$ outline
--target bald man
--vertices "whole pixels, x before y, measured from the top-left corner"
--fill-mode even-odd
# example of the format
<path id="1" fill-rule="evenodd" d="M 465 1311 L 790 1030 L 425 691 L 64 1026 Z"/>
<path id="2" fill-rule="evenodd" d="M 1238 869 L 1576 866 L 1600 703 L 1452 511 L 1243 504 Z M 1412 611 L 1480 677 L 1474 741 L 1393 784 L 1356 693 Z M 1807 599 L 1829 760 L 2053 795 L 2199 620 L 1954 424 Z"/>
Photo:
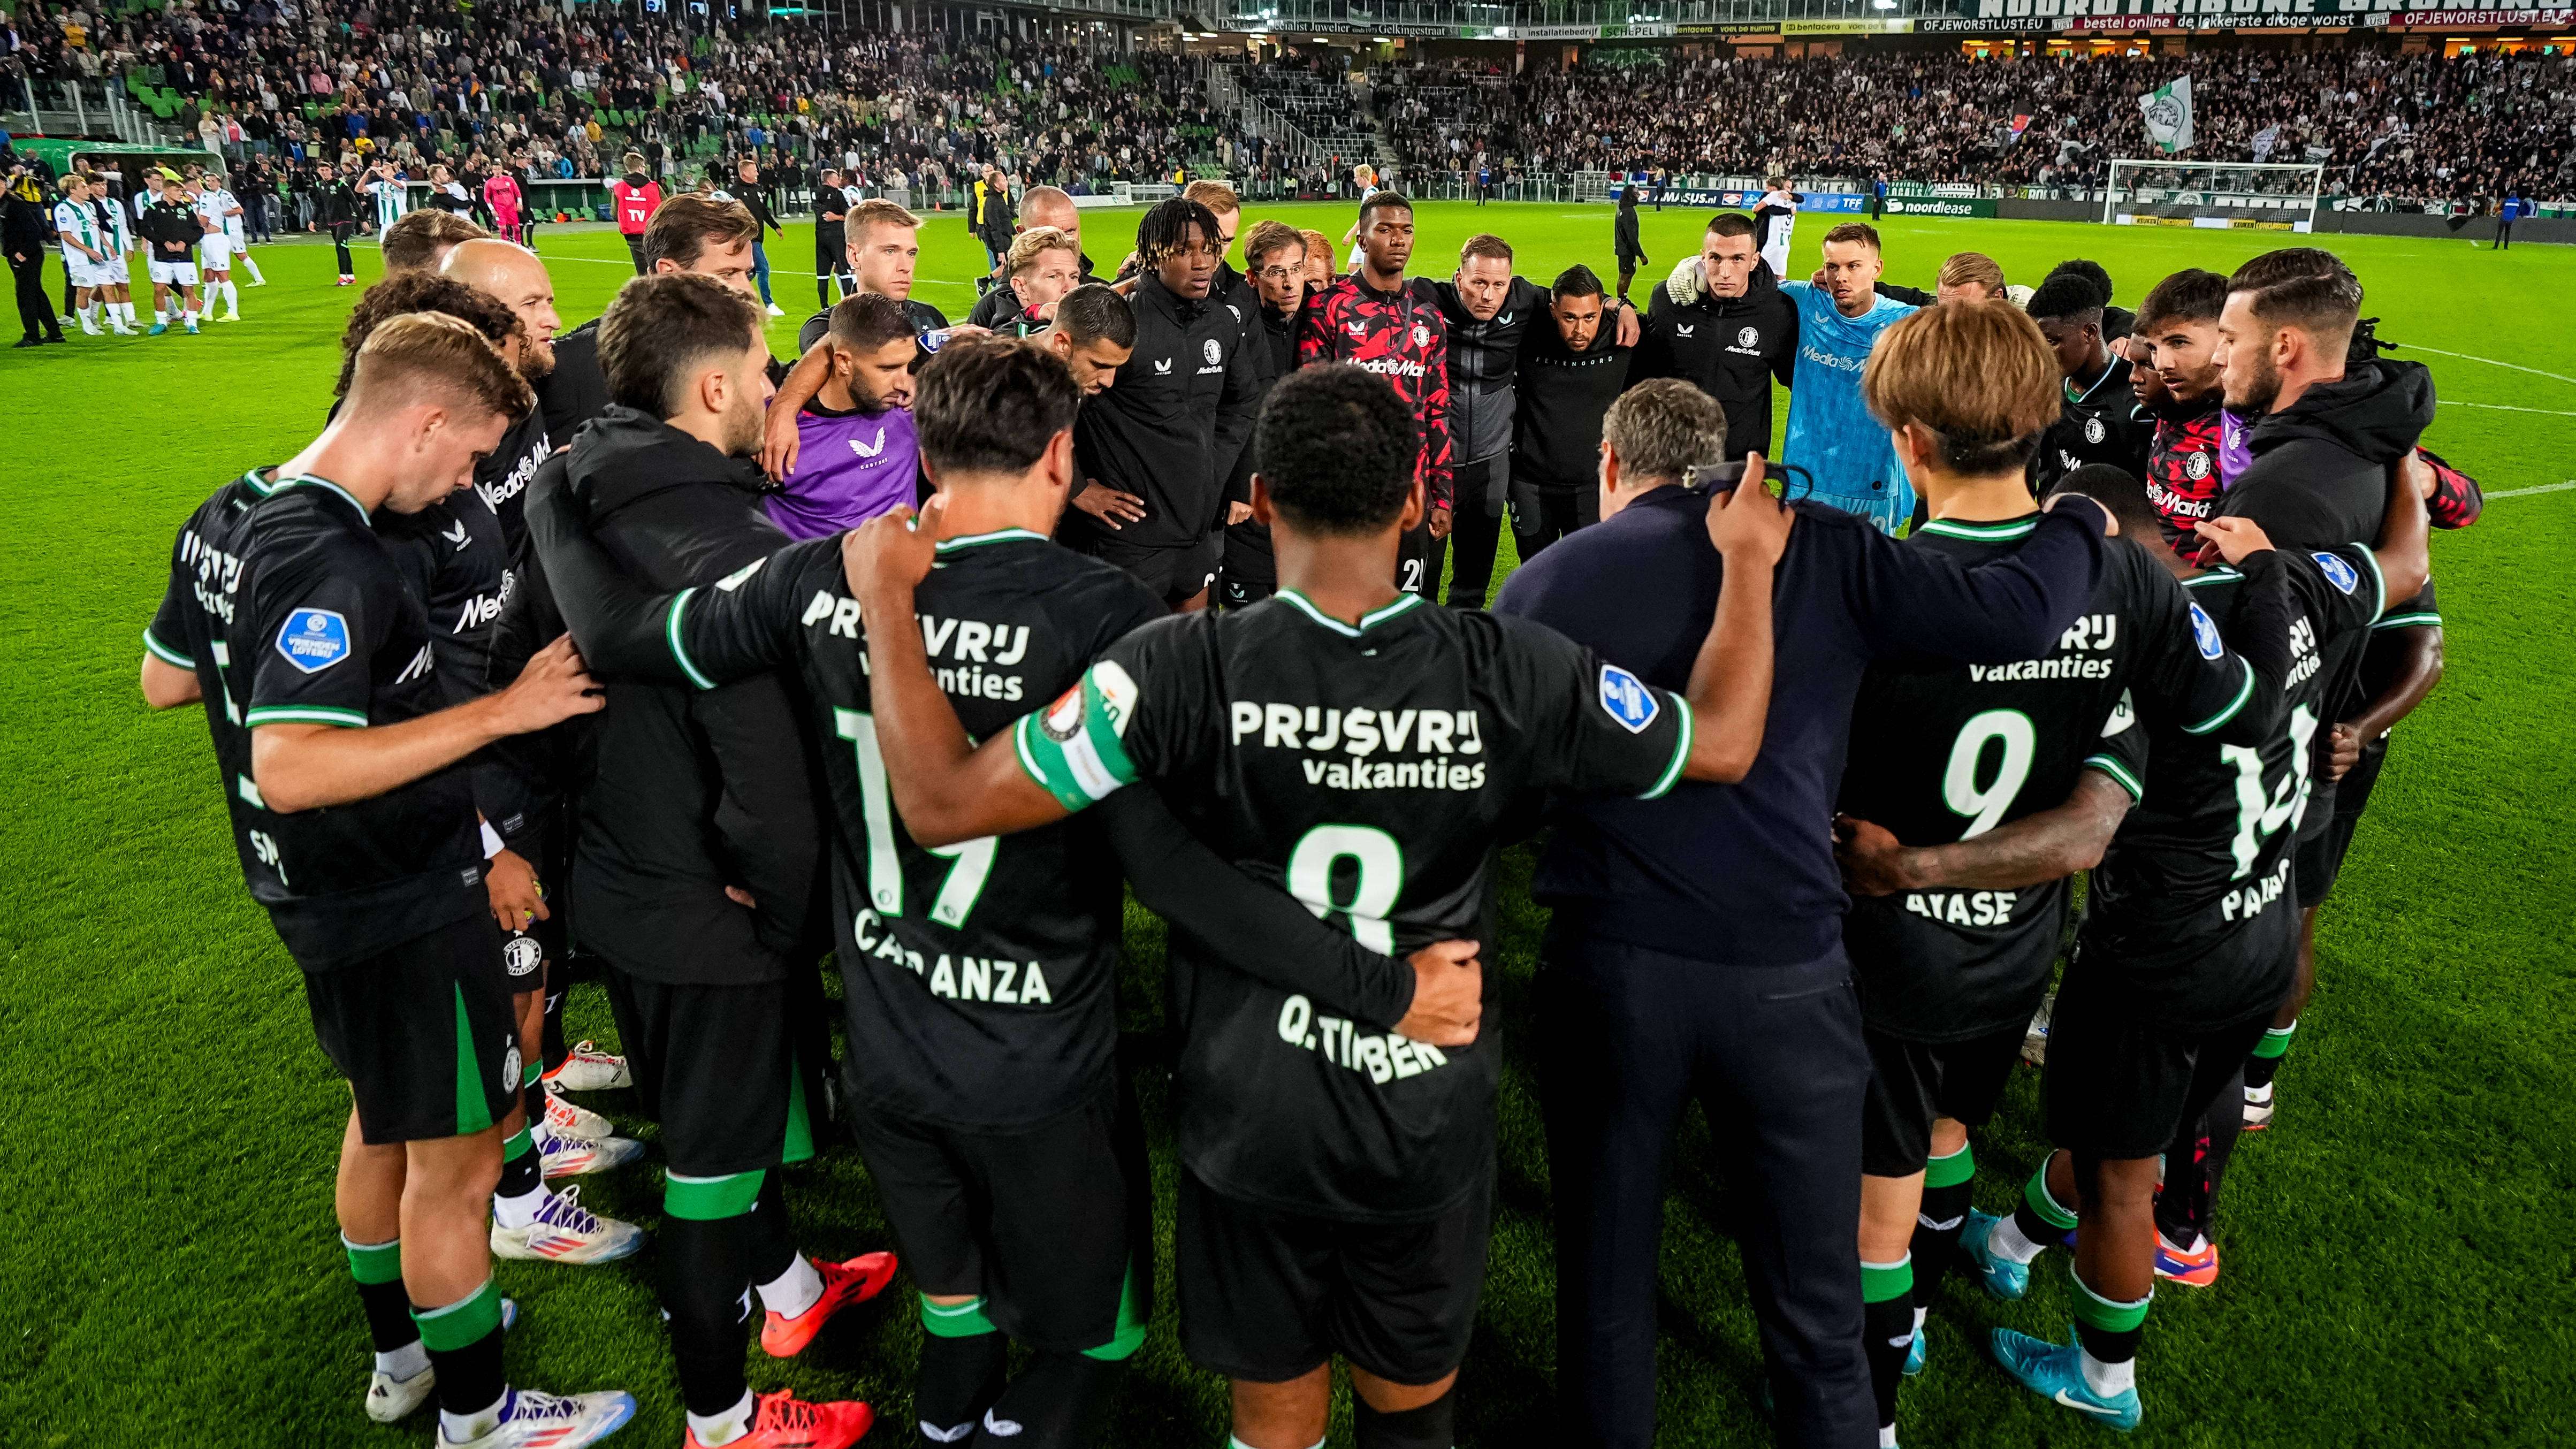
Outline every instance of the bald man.
<path id="1" fill-rule="evenodd" d="M 534 736 L 526 748 L 494 753 L 476 773 L 477 805 L 500 845 L 492 869 L 527 873 L 558 901 L 569 876 L 569 833 L 562 820 L 565 794 L 559 755 Z M 607 1131 L 605 1121 L 558 1100 L 537 1082 L 540 1072 L 555 1074 L 571 1057 L 560 1024 L 566 977 L 565 922 L 551 909 L 546 917 L 522 920 L 511 934 L 509 963 L 519 1004 L 532 1136 L 542 1145 L 548 1138 L 596 1138 Z M 560 324 L 552 282 L 538 254 L 511 241 L 479 236 L 456 243 L 438 264 L 439 274 L 491 295 L 509 307 L 523 328 L 518 368 L 540 397 L 557 364 L 555 340 Z M 506 568 L 499 598 L 505 616 L 525 572 L 529 548 L 524 514 L 527 489 L 553 448 L 544 407 L 512 420 L 500 443 L 476 464 L 473 487 L 499 523 Z M 523 652 L 505 641 L 495 646 L 493 686 L 515 677 Z M 581 1065 L 595 1079 L 616 1077 L 624 1064 L 594 1052 Z"/>
<path id="2" fill-rule="evenodd" d="M 1040 186 L 1029 189 L 1020 200 L 1017 219 L 1019 230 L 1052 226 L 1070 235 L 1080 249 L 1080 212 L 1070 195 L 1055 186 Z M 980 299 L 967 317 L 969 324 L 999 330 L 1016 320 L 1022 308 L 1011 287 L 997 286 Z M 1102 281 L 1094 274 L 1092 260 L 1086 255 L 1080 255 L 1077 285 Z"/>

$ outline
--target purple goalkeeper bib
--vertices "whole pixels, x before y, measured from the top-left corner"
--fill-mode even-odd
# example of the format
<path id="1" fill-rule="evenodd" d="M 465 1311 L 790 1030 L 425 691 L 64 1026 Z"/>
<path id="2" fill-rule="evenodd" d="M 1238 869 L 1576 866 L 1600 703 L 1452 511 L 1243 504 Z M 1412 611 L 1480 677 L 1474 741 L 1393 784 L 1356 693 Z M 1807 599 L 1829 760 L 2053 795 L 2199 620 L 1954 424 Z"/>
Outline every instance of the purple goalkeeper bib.
<path id="1" fill-rule="evenodd" d="M 2252 422 L 2223 406 L 2220 410 L 2220 446 L 2218 463 L 2222 490 L 2231 487 L 2252 463 L 2249 439 Z"/>
<path id="2" fill-rule="evenodd" d="M 793 540 L 830 536 L 917 499 L 918 443 L 914 421 L 907 408 L 893 407 L 880 411 L 833 412 L 811 403 L 799 416 L 799 458 L 782 491 L 765 499 L 770 518 Z"/>

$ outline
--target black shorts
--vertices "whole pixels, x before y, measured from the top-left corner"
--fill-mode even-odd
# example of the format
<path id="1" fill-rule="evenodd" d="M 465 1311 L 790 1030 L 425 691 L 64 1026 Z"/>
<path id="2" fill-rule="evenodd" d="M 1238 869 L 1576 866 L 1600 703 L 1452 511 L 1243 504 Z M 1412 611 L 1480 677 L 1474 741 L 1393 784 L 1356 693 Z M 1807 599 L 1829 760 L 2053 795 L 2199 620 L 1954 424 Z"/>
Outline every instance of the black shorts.
<path id="1" fill-rule="evenodd" d="M 938 1296 L 980 1294 L 987 1317 L 1008 1336 L 1039 1350 L 1075 1353 L 1107 1345 L 1121 1330 L 1122 1296 L 1132 1267 L 1138 1276 L 1127 1310 L 1140 1323 L 1149 1313 L 1151 1188 L 1140 1116 L 1123 1080 L 1057 1117 L 1023 1128 L 990 1131 L 958 1128 L 875 1110 L 852 1090 L 848 1108 L 851 1131 L 880 1199 L 907 1271 L 920 1292 Z"/>
<path id="2" fill-rule="evenodd" d="M 1265 528 L 1248 523 L 1227 528 L 1224 537 L 1218 603 L 1227 608 L 1245 607 L 1269 597 L 1276 591 L 1276 560 Z"/>
<path id="3" fill-rule="evenodd" d="M 369 958 L 305 977 L 309 1008 L 322 1048 L 351 1086 L 362 1140 L 373 1146 L 471 1135 L 497 1124 L 517 1101 L 523 1082 L 518 1033 L 497 925 L 487 911 L 479 911 Z"/>
<path id="4" fill-rule="evenodd" d="M 1104 530 L 1098 532 L 1085 551 L 1126 571 L 1144 583 L 1168 607 L 1185 602 L 1213 585 L 1222 553 L 1222 532 L 1213 532 L 1193 543 L 1178 545 L 1136 545 Z"/>
<path id="5" fill-rule="evenodd" d="M 819 1092 L 818 1063 L 805 1063 L 795 1048 L 789 985 L 783 981 L 735 985 L 670 984 L 612 967 L 605 970 L 610 1001 L 643 1113 L 660 1122 L 662 1148 L 670 1172 L 687 1177 L 720 1177 L 801 1162 L 815 1155 L 807 1106 Z"/>
<path id="6" fill-rule="evenodd" d="M 1272 1384 L 1300 1377 L 1338 1353 L 1362 1369 L 1398 1384 L 1427 1385 L 1459 1367 L 1467 1350 L 1483 1282 L 1493 1214 L 1492 1177 L 1439 1218 L 1417 1224 L 1356 1223 L 1285 1213 L 1221 1196 L 1184 1167 L 1180 1175 L 1175 1243 L 1181 1341 L 1192 1363 L 1231 1378 Z"/>
<path id="7" fill-rule="evenodd" d="M 1938 1044 L 1907 1040 L 1864 1026 L 1864 1036 L 1874 1067 L 1865 1100 L 1862 1143 L 1864 1174 L 1899 1179 L 1922 1171 L 1929 1159 L 1932 1121 L 1946 1116 L 1974 1129 L 1990 1119 L 2020 1055 L 2027 1028 L 2016 1026 L 1975 1038 Z"/>
<path id="8" fill-rule="evenodd" d="M 2358 825 L 2384 766 L 2388 744 L 2386 735 L 2364 747 L 2356 763 L 2336 785 L 2332 817 L 2327 826 L 2322 857 L 2317 865 L 2325 888 L 2329 892 L 2349 852 Z M 2310 864 L 2303 856 L 2295 869 L 2302 873 L 2301 896 L 2308 892 L 2304 876 Z"/>
<path id="9" fill-rule="evenodd" d="M 2146 1158 L 2165 1152 L 2190 1123 L 2193 1127 L 2265 1034 L 2272 1013 L 2213 1029 L 2190 1029 L 2158 1025 L 2099 990 L 2086 988 L 2079 973 L 2071 970 L 2053 1008 L 2043 1083 L 2046 1131 L 2051 1141 L 2082 1156 L 2115 1160 Z"/>
<path id="10" fill-rule="evenodd" d="M 2327 898 L 2341 862 L 2333 828 L 2340 789 L 2320 784 L 2312 789 L 2293 847 L 2293 886 L 2297 906 L 2303 911 L 2316 907 Z"/>

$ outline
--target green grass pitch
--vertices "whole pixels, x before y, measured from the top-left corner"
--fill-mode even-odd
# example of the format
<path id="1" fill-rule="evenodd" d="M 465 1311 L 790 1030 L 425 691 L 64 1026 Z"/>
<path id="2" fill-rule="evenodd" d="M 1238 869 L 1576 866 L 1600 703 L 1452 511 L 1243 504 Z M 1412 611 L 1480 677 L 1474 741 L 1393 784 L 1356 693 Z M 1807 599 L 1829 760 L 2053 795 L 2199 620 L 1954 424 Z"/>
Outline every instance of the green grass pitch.
<path id="1" fill-rule="evenodd" d="M 261 247 L 270 286 L 243 291 L 248 320 L 157 339 L 89 339 L 0 359 L 10 481 L 0 492 L 0 952 L 0 1441 L 14 1446 L 420 1444 L 426 1421 L 380 1430 L 359 1415 L 367 1342 L 331 1221 L 332 1164 L 347 1096 L 314 1043 L 295 970 L 240 884 L 197 713 L 148 714 L 135 687 L 139 631 L 159 598 L 174 530 L 213 486 L 293 452 L 322 422 L 350 292 L 332 288 L 327 246 Z M 2320 995 L 2285 1072 L 2280 1126 L 2242 1146 L 2225 1215 L 2223 1282 L 2160 1293 L 2142 1358 L 2150 1446 L 2565 1443 L 2576 1347 L 2576 1074 L 2568 1047 L 2576 780 L 2565 738 L 2576 689 L 2576 490 L 2499 498 L 2478 527 L 2434 544 L 2448 626 L 2449 679 L 2408 725 L 2324 925 Z M 2502 255 L 2458 241 L 2324 237 L 2363 277 L 2384 333 L 2433 366 L 2445 405 L 2428 441 L 2500 494 L 2564 482 L 2576 371 L 2563 300 L 2576 288 L 2576 252 L 2532 245 Z M 1547 1444 L 1553 1277 L 1543 1139 L 1530 1086 L 1528 988 L 1538 917 L 1523 901 L 1488 960 L 1501 974 L 1511 1066 L 1504 1083 L 1500 1211 L 1478 1337 L 1465 1371 L 1462 1444 Z M 1726 1227 L 1737 1199 L 1695 1116 L 1676 1146 L 1663 1258 L 1662 1420 L 1666 1445 L 1767 1444 L 1755 1402 L 1759 1347 Z M 550 1389 L 630 1388 L 642 1412 L 618 1443 L 671 1445 L 682 1423 L 648 1257 L 601 1270 L 510 1263 L 499 1280 L 525 1309 L 509 1350 L 513 1380 Z M 1932 1318 L 1931 1370 L 1903 1398 L 1909 1445 L 2073 1445 L 2104 1433 L 2013 1388 L 1976 1350 L 1992 1323 L 2055 1334 L 2066 1324 L 2063 1255 L 2051 1254 L 2028 1301 L 2001 1306 L 1955 1278 Z M 1921 285 L 1951 250 L 1987 250 L 2020 282 L 2071 255 L 2103 261 L 2127 304 L 2180 266 L 2227 269 L 2283 236 L 1908 218 L 1886 226 L 1890 278 Z M 907 1442 L 915 1317 L 900 1287 L 787 1365 L 752 1355 L 755 1387 L 872 1399 L 885 1421 L 869 1442 Z M 1224 1442 L 1225 1390 L 1177 1349 L 1167 1239 L 1156 1272 L 1164 1304 L 1125 1391 L 1114 1443 L 1211 1449 Z M 1611 212 L 1564 205 L 1425 206 L 1416 270 L 1439 276 L 1470 232 L 1504 232 L 1538 281 L 1577 260 L 1606 265 Z M 834 1257 L 889 1245 L 866 1178 L 846 1149 L 788 1179 L 804 1244 Z M 1172 1189 L 1157 924 L 1133 916 L 1123 1016 L 1150 1115 L 1164 1209 Z M 541 238 L 568 325 L 596 315 L 630 270 L 614 233 L 552 230 Z M 2023 1072 L 1980 1150 L 1982 1206 L 2006 1203 L 2036 1159 L 2036 1073 Z M 925 227 L 922 295 L 962 317 L 980 256 L 953 212 Z M 802 227 L 776 244 L 779 348 L 811 306 L 810 247 Z M 619 1217 L 658 1220 L 658 1172 L 639 1167 L 585 1183 L 585 1201 Z M 1649 284 L 1694 247 L 1702 213 L 1645 213 Z M 1089 252 L 1114 266 L 1134 214 L 1091 213 Z M 572 1002 L 576 1033 L 614 1041 L 604 997 L 584 986 Z M 1348 207 L 1254 207 L 1340 236 Z M 1797 271 L 1813 266 L 1822 217 L 1800 224 Z"/>

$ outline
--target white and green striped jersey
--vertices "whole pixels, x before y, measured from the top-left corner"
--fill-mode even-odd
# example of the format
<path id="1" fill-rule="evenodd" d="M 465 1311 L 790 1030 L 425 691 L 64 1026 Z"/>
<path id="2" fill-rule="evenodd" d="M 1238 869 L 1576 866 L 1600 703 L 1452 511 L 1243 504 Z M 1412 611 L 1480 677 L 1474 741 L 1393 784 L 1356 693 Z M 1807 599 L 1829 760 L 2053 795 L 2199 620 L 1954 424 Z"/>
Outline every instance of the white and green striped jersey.
<path id="1" fill-rule="evenodd" d="M 173 546 L 167 592 L 142 641 L 153 657 L 196 674 L 246 881 L 300 966 L 316 972 L 363 960 L 487 906 L 482 889 L 480 837 L 467 773 L 453 767 L 360 802 L 292 813 L 271 812 L 253 776 L 252 737 L 263 726 L 373 727 L 403 722 L 446 706 L 427 619 L 358 501 L 337 485 L 317 477 L 270 478 L 256 469 L 220 489 L 193 514 Z"/>
<path id="2" fill-rule="evenodd" d="M 87 204 L 66 199 L 53 207 L 53 224 L 58 236 L 65 241 L 67 255 L 86 261 L 103 259 L 109 248 L 101 239 L 95 214 Z M 86 256 L 67 244 L 75 240 L 96 256 Z"/>

